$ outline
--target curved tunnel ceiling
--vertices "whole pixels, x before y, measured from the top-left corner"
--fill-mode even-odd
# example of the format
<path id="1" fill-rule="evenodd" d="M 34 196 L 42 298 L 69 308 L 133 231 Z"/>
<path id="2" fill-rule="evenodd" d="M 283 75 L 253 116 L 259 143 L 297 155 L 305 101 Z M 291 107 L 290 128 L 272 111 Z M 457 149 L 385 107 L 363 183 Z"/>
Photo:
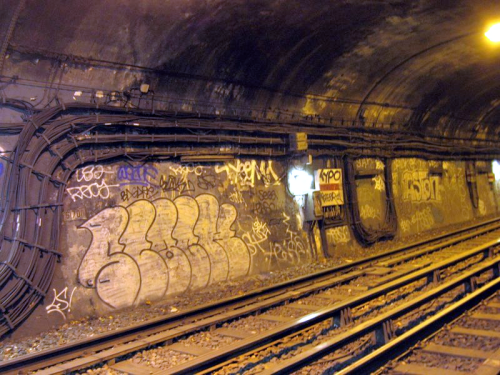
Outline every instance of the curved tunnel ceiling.
<path id="1" fill-rule="evenodd" d="M 208 103 L 218 108 L 269 108 L 368 124 L 385 124 L 423 133 L 434 131 L 447 136 L 498 137 L 500 114 L 500 49 L 487 43 L 482 33 L 486 25 L 500 15 L 500 4 L 496 1 L 453 0 L 317 1 L 272 1 L 214 0 L 198 1 L 120 0 L 80 1 L 76 0 L 26 1 L 1 0 L 0 33 L 5 59 L 1 71 L 3 83 L 17 77 L 19 83 L 42 86 L 46 92 L 34 102 L 41 107 L 62 89 L 130 90 L 145 82 L 149 83 L 156 95 Z M 29 93 L 21 94 L 29 101 Z"/>

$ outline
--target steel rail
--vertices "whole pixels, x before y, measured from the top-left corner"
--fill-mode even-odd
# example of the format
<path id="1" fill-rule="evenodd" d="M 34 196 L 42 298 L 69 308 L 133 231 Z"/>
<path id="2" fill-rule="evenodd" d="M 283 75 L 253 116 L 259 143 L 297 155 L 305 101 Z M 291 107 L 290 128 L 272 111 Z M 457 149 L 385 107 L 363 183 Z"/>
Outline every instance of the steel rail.
<path id="1" fill-rule="evenodd" d="M 430 282 L 436 279 L 435 274 L 441 270 L 454 265 L 462 261 L 483 253 L 485 257 L 492 256 L 492 247 L 500 245 L 499 240 L 495 240 L 447 260 L 425 268 L 368 291 L 360 295 L 338 303 L 294 320 L 262 334 L 247 338 L 232 344 L 230 348 L 222 348 L 196 358 L 167 370 L 158 372 L 158 374 L 189 374 L 207 369 L 270 343 L 329 319 L 340 321 L 343 313 L 414 282 L 426 278 Z M 484 271 L 500 264 L 500 256 L 479 267 L 474 271 L 465 274 L 474 276 Z M 446 283 L 435 290 L 449 290 L 450 285 L 456 285 L 458 281 Z M 287 367 L 286 371 L 280 373 L 290 373 L 291 368 Z M 413 301 L 420 301 L 422 297 L 418 297 Z M 456 280 L 464 280 L 462 276 Z M 433 295 L 431 290 L 428 295 Z"/>
<path id="2" fill-rule="evenodd" d="M 393 340 L 377 349 L 368 355 L 336 373 L 338 375 L 342 375 L 368 373 L 377 369 L 392 359 L 403 353 L 423 339 L 433 334 L 447 324 L 448 324 L 467 311 L 500 289 L 500 279 L 497 271 L 497 278 L 476 290 L 452 305 L 439 312 L 431 318 L 426 320 L 417 326 L 409 330 Z"/>
<path id="3" fill-rule="evenodd" d="M 477 294 L 472 293 L 469 299 L 465 299 L 462 306 L 468 306 L 471 302 L 483 296 L 497 291 L 500 285 L 500 279 L 498 276 L 498 269 L 500 265 L 500 258 L 497 258 L 479 266 L 470 271 L 451 280 L 408 302 L 370 320 L 362 323 L 350 330 L 332 339 L 322 343 L 288 360 L 286 360 L 276 366 L 261 373 L 262 375 L 279 374 L 288 374 L 314 362 L 344 345 L 348 344 L 368 333 L 379 330 L 384 330 L 383 326 L 389 322 L 394 320 L 457 287 L 464 284 L 469 284 L 472 279 L 485 272 L 493 269 L 497 277 L 483 288 L 479 289 Z M 452 310 L 448 311 L 444 310 L 441 315 L 435 315 L 433 320 L 426 321 L 422 327 L 423 330 L 440 323 L 446 317 L 454 311 Z M 399 337 L 403 342 L 409 337 L 405 334 Z M 415 331 L 411 330 L 412 334 L 408 336 L 413 337 Z"/>
<path id="4" fill-rule="evenodd" d="M 258 289 L 244 295 L 232 297 L 213 303 L 190 309 L 177 314 L 148 321 L 135 326 L 106 333 L 82 340 L 77 341 L 55 348 L 5 361 L 0 362 L 0 372 L 11 371 L 18 369 L 34 369 L 60 362 L 62 359 L 67 360 L 80 356 L 82 351 L 93 352 L 115 344 L 136 339 L 138 335 L 143 336 L 167 329 L 167 326 L 183 323 L 196 319 L 197 320 L 223 312 L 229 308 L 233 308 L 250 305 L 252 303 L 261 302 L 252 308 L 245 310 L 247 314 L 258 309 L 270 307 L 265 300 L 281 293 L 304 288 L 314 282 L 324 282 L 316 288 L 321 289 L 327 287 L 328 278 L 339 274 L 354 270 L 362 266 L 368 266 L 379 260 L 385 259 L 390 260 L 395 258 L 391 256 L 413 251 L 405 257 L 413 258 L 436 251 L 445 247 L 460 243 L 472 237 L 491 232 L 500 227 L 496 218 L 483 223 L 473 225 L 466 228 L 462 228 L 452 233 L 443 234 L 431 239 L 418 241 L 382 254 L 375 255 L 347 264 L 334 267 L 284 282 L 268 287 Z M 184 333 L 188 333 L 196 329 L 206 328 L 207 324 L 203 323 L 196 327 L 187 329 Z M 217 322 L 211 321 L 207 325 L 212 325 Z M 436 244 L 428 244 L 437 241 L 443 241 Z M 428 245 L 422 249 L 418 248 L 423 245 Z M 294 294 L 295 299 L 300 295 Z M 448 238 L 458 235 L 458 237 Z M 226 320 L 230 316 L 225 316 Z"/>

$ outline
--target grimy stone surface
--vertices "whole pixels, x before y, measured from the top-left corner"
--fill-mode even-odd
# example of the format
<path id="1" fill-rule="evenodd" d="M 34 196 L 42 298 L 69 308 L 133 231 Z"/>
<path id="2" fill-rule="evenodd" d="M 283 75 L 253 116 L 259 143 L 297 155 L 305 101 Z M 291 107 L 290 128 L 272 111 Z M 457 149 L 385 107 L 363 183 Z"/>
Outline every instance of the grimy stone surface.
<path id="1" fill-rule="evenodd" d="M 268 160 L 237 160 L 213 165 L 162 163 L 133 164 L 122 162 L 104 165 L 89 165 L 77 170 L 66 190 L 61 245 L 65 250 L 60 276 L 64 293 L 71 299 L 72 312 L 59 310 L 66 318 L 101 314 L 121 308 L 134 306 L 252 274 L 277 270 L 303 263 L 310 263 L 317 257 L 310 245 L 299 210 L 299 206 L 286 191 L 286 167 L 283 162 Z"/>
<path id="2" fill-rule="evenodd" d="M 184 296 L 235 282 L 241 279 L 295 267 L 324 262 L 325 258 L 340 263 L 381 251 L 422 235 L 496 214 L 496 186 L 488 181 L 486 174 L 478 176 L 478 208 L 473 208 L 466 179 L 464 162 L 439 162 L 410 158 L 394 160 L 392 164 L 393 193 L 398 222 L 398 231 L 395 239 L 366 247 L 360 245 L 347 222 L 325 230 L 327 248 L 323 249 L 320 231 L 317 225 L 307 221 L 304 215 L 304 201 L 289 194 L 287 184 L 288 164 L 279 160 L 241 159 L 215 164 L 181 164 L 172 162 L 138 163 L 123 161 L 106 164 L 91 164 L 78 169 L 71 179 L 66 189 L 61 237 L 61 246 L 64 256 L 57 270 L 52 291 L 30 321 L 56 326 L 75 319 L 106 317 L 121 310 Z M 361 219 L 368 228 L 378 228 L 385 220 L 385 184 L 383 173 L 376 173 L 355 181 Z M 383 172 L 385 165 L 380 159 L 360 159 L 355 162 L 356 169 L 371 168 Z"/>

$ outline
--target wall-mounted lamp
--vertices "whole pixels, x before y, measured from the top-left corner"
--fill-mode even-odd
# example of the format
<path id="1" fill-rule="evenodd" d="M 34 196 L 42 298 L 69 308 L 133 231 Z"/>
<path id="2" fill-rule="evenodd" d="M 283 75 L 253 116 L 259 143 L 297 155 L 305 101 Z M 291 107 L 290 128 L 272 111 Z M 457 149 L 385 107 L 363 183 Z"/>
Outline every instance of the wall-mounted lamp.
<path id="1" fill-rule="evenodd" d="M 306 170 L 297 167 L 293 167 L 289 172 L 288 177 L 288 188 L 290 193 L 295 196 L 302 196 L 308 194 L 313 188 L 313 184 L 314 180 L 313 175 Z"/>
<path id="2" fill-rule="evenodd" d="M 498 181 L 500 180 L 500 165 L 499 161 L 495 160 L 492 163 L 492 171 L 495 176 L 495 180 Z"/>
<path id="3" fill-rule="evenodd" d="M 140 92 L 143 94 L 147 94 L 149 91 L 150 85 L 146 83 L 142 83 L 140 86 Z"/>

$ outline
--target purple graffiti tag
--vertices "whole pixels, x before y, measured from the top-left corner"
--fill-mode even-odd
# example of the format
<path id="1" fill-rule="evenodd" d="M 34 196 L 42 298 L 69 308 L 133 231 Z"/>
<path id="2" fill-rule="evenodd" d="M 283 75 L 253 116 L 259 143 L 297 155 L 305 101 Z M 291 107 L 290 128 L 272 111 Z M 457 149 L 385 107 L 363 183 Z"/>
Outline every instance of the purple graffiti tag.
<path id="1" fill-rule="evenodd" d="M 123 165 L 119 167 L 117 174 L 117 178 L 120 182 L 120 186 L 129 185 L 133 185 L 150 186 L 159 187 L 155 183 L 158 173 L 158 171 L 155 167 L 146 165 L 142 166 L 135 166 Z"/>

